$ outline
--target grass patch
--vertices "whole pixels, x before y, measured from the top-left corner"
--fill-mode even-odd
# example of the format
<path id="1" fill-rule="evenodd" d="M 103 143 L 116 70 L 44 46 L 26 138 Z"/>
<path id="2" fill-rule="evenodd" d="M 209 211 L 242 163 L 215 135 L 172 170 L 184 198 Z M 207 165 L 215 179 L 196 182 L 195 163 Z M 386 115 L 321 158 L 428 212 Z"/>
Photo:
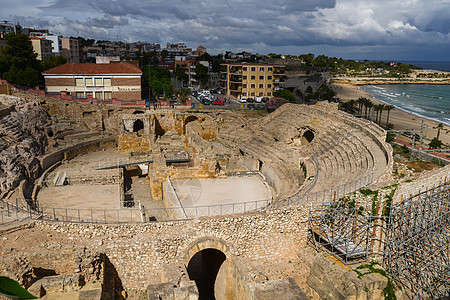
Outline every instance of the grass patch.
<path id="1" fill-rule="evenodd" d="M 395 293 L 395 287 L 393 282 L 385 270 L 376 268 L 374 267 L 381 264 L 374 260 L 372 260 L 370 264 L 367 264 L 359 266 L 355 269 L 352 271 L 354 271 L 359 275 L 356 277 L 360 278 L 368 274 L 378 273 L 379 274 L 388 279 L 388 282 L 386 286 L 383 290 L 384 292 L 385 300 L 395 300 L 397 299 Z M 367 270 L 364 273 L 361 271 L 365 269 Z"/>

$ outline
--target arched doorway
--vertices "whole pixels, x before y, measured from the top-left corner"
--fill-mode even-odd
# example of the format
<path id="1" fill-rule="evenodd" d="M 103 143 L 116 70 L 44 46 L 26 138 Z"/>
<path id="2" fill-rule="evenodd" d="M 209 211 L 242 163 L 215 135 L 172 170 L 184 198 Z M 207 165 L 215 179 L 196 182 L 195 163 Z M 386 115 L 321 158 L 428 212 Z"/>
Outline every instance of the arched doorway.
<path id="1" fill-rule="evenodd" d="M 314 133 L 310 130 L 306 130 L 303 135 L 302 138 L 302 145 L 308 144 L 311 143 L 314 138 Z"/>
<path id="2" fill-rule="evenodd" d="M 190 116 L 186 118 L 184 122 L 183 131 L 184 135 L 186 132 L 186 125 L 191 122 L 198 120 L 198 117 L 194 116 Z"/>
<path id="3" fill-rule="evenodd" d="M 222 251 L 215 249 L 211 248 L 207 248 L 200 251 L 195 254 L 190 260 L 187 266 L 187 271 L 190 279 L 195 281 L 199 292 L 199 299 L 202 300 L 203 299 L 208 300 L 215 299 L 215 285 L 217 276 L 222 265 L 226 259 L 226 255 Z"/>
<path id="4" fill-rule="evenodd" d="M 133 123 L 133 132 L 135 132 L 139 134 L 141 130 L 145 129 L 144 128 L 144 124 L 142 120 L 138 119 Z"/>

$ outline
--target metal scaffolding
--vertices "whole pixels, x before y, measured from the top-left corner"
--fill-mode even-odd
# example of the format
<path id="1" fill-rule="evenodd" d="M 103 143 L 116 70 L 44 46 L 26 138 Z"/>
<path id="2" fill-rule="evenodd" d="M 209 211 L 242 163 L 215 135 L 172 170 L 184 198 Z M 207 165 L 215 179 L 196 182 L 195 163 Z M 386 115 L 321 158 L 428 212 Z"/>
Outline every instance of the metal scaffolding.
<path id="1" fill-rule="evenodd" d="M 386 229 L 387 238 L 384 253 L 384 260 L 383 265 L 388 272 L 410 290 L 413 299 L 450 299 L 450 180 L 443 184 L 404 200 L 392 206 Z"/>
<path id="2" fill-rule="evenodd" d="M 371 228 L 373 222 L 369 222 L 367 217 L 360 211 L 354 203 L 339 200 L 332 202 L 310 207 L 308 222 L 309 226 L 308 235 L 308 243 L 314 247 L 318 251 L 323 247 L 339 257 L 346 263 L 350 263 L 356 259 L 367 259 L 371 251 L 370 247 L 372 243 Z"/>

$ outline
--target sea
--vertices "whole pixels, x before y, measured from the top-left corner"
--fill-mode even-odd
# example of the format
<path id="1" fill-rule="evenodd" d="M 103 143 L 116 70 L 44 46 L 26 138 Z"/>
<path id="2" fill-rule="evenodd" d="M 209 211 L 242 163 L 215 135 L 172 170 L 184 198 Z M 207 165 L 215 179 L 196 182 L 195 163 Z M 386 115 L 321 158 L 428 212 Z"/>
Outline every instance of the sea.
<path id="1" fill-rule="evenodd" d="M 372 95 L 372 97 L 380 101 L 394 106 L 399 109 L 415 115 L 436 121 L 450 126 L 450 85 L 430 85 L 408 84 L 400 84 L 398 85 L 373 85 L 361 86 L 360 88 Z"/>

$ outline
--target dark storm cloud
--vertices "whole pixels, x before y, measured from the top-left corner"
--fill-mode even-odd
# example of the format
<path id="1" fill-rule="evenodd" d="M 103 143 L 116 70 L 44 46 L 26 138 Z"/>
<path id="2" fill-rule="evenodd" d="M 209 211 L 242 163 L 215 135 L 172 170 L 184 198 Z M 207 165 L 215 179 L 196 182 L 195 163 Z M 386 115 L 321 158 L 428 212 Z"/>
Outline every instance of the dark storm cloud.
<path id="1" fill-rule="evenodd" d="M 136 40 L 157 41 L 184 41 L 195 45 L 202 44 L 209 49 L 223 49 L 225 45 L 231 49 L 246 49 L 258 52 L 276 52 L 276 49 L 292 49 L 296 47 L 329 48 L 355 49 L 355 53 L 369 49 L 378 51 L 390 49 L 398 51 L 399 47 L 411 47 L 411 52 L 417 46 L 442 47 L 450 43 L 450 0 L 410 0 L 396 1 L 380 0 L 376 1 L 360 0 L 225 0 L 218 1 L 194 0 L 185 1 L 180 0 L 58 0 L 48 3 L 43 2 L 38 6 L 41 13 L 27 20 L 29 27 L 39 20 L 47 20 L 49 29 L 53 29 L 68 35 L 80 34 L 90 38 L 103 39 L 110 35 L 115 36 L 120 29 L 123 39 L 130 41 Z"/>

